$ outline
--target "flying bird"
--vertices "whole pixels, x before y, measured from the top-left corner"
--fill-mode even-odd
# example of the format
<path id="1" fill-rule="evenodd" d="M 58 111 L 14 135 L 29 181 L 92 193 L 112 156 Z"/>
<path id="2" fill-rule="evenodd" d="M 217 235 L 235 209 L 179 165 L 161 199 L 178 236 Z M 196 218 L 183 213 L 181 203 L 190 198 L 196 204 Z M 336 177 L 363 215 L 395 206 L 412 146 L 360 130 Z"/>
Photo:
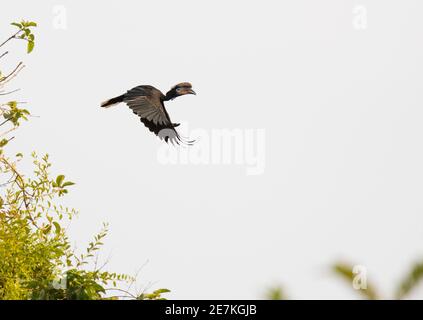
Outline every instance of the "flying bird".
<path id="1" fill-rule="evenodd" d="M 177 97 L 188 94 L 196 94 L 192 89 L 192 85 L 187 82 L 177 84 L 173 87 L 164 95 L 161 91 L 150 85 L 141 85 L 133 88 L 121 95 L 110 99 L 102 103 L 100 107 L 107 108 L 122 102 L 126 103 L 133 112 L 135 114 L 139 116 L 142 123 L 152 132 L 167 143 L 169 142 L 178 144 L 182 143 L 190 145 L 194 143 L 194 141 L 189 141 L 179 135 L 175 128 L 181 124 L 172 122 L 163 102 L 172 100 Z"/>

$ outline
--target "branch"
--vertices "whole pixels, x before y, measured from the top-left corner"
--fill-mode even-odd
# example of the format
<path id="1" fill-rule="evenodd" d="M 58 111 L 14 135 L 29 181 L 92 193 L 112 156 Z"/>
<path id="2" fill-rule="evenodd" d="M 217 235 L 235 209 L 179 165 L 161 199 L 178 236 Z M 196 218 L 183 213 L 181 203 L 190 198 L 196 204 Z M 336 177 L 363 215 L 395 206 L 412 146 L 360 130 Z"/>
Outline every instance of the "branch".
<path id="1" fill-rule="evenodd" d="M 30 210 L 30 205 L 28 201 L 29 197 L 30 198 L 26 190 L 25 185 L 25 181 L 21 175 L 18 172 L 13 165 L 13 164 L 9 163 L 5 157 L 1 157 L 1 161 L 8 167 L 9 167 L 16 177 L 15 182 L 21 191 L 22 193 L 23 202 L 29 219 L 34 226 L 38 229 L 40 229 L 35 220 L 32 216 Z"/>
<path id="2" fill-rule="evenodd" d="M 122 292 L 126 294 L 126 296 L 114 296 L 117 297 L 123 297 L 128 298 L 130 297 L 136 300 L 137 298 L 137 296 L 136 296 L 130 292 L 119 288 L 105 288 L 105 291 L 112 291 L 110 290 Z"/>
<path id="3" fill-rule="evenodd" d="M 1 137 L 3 137 L 7 135 L 11 132 L 15 130 L 16 130 L 17 127 L 15 126 L 6 131 L 1 133 L 0 136 Z M 6 120 L 2 125 L 7 122 Z"/>
<path id="4" fill-rule="evenodd" d="M 1 47 L 7 43 L 9 41 L 13 39 L 21 32 L 23 31 L 21 30 L 18 31 L 7 39 L 2 43 L 0 44 L 0 48 Z"/>
<path id="5" fill-rule="evenodd" d="M 10 72 L 7 76 L 0 79 L 0 82 L 2 85 L 6 83 L 15 77 L 22 69 L 24 67 L 23 62 L 20 62 L 11 73 Z"/>
<path id="6" fill-rule="evenodd" d="M 14 90 L 13 90 L 9 92 L 4 93 L 0 93 L 0 96 L 8 95 L 18 91 L 21 89 L 16 89 Z"/>
<path id="7" fill-rule="evenodd" d="M 7 50 L 5 53 L 4 51 L 4 53 L 0 55 L 0 59 L 9 53 Z"/>
<path id="8" fill-rule="evenodd" d="M 5 120 L 1 123 L 0 122 L 0 126 L 2 126 L 8 122 L 9 120 L 10 122 L 10 118 Z M 2 135 L 3 135 L 3 134 L 2 133 Z"/>

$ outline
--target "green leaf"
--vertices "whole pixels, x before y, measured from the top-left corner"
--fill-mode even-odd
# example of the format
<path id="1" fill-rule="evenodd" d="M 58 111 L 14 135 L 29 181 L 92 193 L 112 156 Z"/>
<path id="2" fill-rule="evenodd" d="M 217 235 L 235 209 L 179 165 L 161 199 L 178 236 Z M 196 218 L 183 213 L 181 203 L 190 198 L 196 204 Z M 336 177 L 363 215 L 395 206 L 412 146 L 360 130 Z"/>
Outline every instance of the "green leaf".
<path id="1" fill-rule="evenodd" d="M 34 41 L 28 41 L 27 50 L 27 52 L 28 54 L 32 52 L 35 44 Z"/>
<path id="2" fill-rule="evenodd" d="M 0 142 L 0 147 L 5 147 L 3 146 L 7 145 L 8 142 L 10 142 L 6 139 L 2 139 Z"/>
<path id="3" fill-rule="evenodd" d="M 157 294 L 167 293 L 172 292 L 168 289 L 163 288 L 161 289 L 156 290 L 152 293 Z"/>
<path id="4" fill-rule="evenodd" d="M 268 289 L 266 293 L 265 298 L 269 300 L 286 300 L 286 297 L 282 288 L 283 287 L 277 286 L 279 287 L 273 287 Z"/>
<path id="5" fill-rule="evenodd" d="M 19 28 L 22 28 L 22 25 L 19 23 L 14 22 L 10 24 L 14 26 L 15 26 Z"/>
<path id="6" fill-rule="evenodd" d="M 400 285 L 397 290 L 396 294 L 396 298 L 401 299 L 405 297 L 407 295 L 413 290 L 422 282 L 423 278 L 423 262 L 422 262 L 414 264 L 411 269 L 406 276 L 401 282 Z"/>
<path id="7" fill-rule="evenodd" d="M 51 225 L 47 225 L 43 230 L 43 232 L 46 236 L 51 230 Z"/>
<path id="8" fill-rule="evenodd" d="M 59 175 L 58 177 L 57 175 L 56 182 L 56 183 L 58 187 L 62 187 L 62 184 L 65 178 L 65 176 L 63 175 Z"/>
<path id="9" fill-rule="evenodd" d="M 17 101 L 11 101 L 6 104 L 11 107 L 13 107 L 11 108 L 17 107 Z"/>
<path id="10" fill-rule="evenodd" d="M 57 222 L 53 222 L 54 227 L 55 225 L 56 233 L 60 233 L 61 229 L 61 227 L 59 223 Z"/>
<path id="11" fill-rule="evenodd" d="M 75 183 L 68 181 L 66 182 L 61 186 L 64 187 L 75 185 Z"/>

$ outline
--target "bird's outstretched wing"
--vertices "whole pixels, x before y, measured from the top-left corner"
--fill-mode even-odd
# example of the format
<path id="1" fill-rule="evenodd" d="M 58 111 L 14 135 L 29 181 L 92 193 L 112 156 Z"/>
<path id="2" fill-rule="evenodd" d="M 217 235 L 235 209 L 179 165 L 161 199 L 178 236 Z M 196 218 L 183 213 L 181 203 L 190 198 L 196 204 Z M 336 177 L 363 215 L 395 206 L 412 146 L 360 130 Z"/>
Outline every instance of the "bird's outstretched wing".
<path id="1" fill-rule="evenodd" d="M 190 145 L 195 141 L 189 141 L 179 135 L 175 128 L 180 124 L 173 124 L 163 104 L 162 99 L 165 96 L 159 90 L 151 86 L 138 86 L 128 91 L 124 96 L 124 102 L 131 108 L 133 112 L 139 116 L 141 121 L 149 130 L 157 135 L 161 139 L 168 143 L 169 142 L 179 144 L 181 143 Z"/>

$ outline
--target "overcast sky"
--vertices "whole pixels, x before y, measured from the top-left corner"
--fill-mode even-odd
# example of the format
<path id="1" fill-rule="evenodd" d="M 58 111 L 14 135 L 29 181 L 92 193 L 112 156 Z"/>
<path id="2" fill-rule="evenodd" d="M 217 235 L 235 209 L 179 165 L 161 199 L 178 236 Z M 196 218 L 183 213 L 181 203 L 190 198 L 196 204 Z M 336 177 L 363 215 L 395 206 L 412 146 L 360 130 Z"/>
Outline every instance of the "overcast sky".
<path id="1" fill-rule="evenodd" d="M 28 107 L 36 117 L 19 130 L 12 148 L 28 154 L 33 150 L 51 155 L 55 173 L 63 173 L 76 184 L 66 202 L 81 211 L 70 231 L 74 242 L 81 249 L 104 221 L 110 223 L 110 235 L 107 239 L 104 252 L 110 270 L 131 273 L 142 267 L 139 283 L 172 289 L 169 298 L 237 298 L 241 299 L 260 298 L 269 285 L 282 284 L 291 298 L 356 298 L 354 294 L 328 272 L 330 264 L 340 259 L 365 266 L 372 281 L 388 295 L 412 262 L 423 257 L 422 211 L 423 179 L 423 90 L 422 2 L 417 0 L 309 1 L 128 1 L 38 1 L 8 0 L 0 12 L 0 37 L 5 40 L 14 29 L 8 23 L 23 18 L 37 21 L 35 52 L 27 57 L 21 42 L 7 48 L 12 52 L 1 64 L 4 71 L 23 58 L 27 66 L 12 85 L 21 88 L 15 99 L 28 101 Z M 181 155 L 180 149 L 164 150 L 162 142 L 147 130 L 124 104 L 106 110 L 99 107 L 101 102 L 140 84 L 151 84 L 164 91 L 182 80 L 191 82 L 198 96 L 184 96 L 168 103 L 167 109 L 173 121 L 182 123 L 179 129 L 192 138 L 200 136 L 201 157 Z M 218 152 L 212 133 L 227 135 L 224 129 L 237 131 L 229 150 L 240 153 L 237 161 L 229 155 L 226 163 L 205 161 Z M 163 153 L 176 151 L 179 156 L 174 164 L 167 163 Z"/>

